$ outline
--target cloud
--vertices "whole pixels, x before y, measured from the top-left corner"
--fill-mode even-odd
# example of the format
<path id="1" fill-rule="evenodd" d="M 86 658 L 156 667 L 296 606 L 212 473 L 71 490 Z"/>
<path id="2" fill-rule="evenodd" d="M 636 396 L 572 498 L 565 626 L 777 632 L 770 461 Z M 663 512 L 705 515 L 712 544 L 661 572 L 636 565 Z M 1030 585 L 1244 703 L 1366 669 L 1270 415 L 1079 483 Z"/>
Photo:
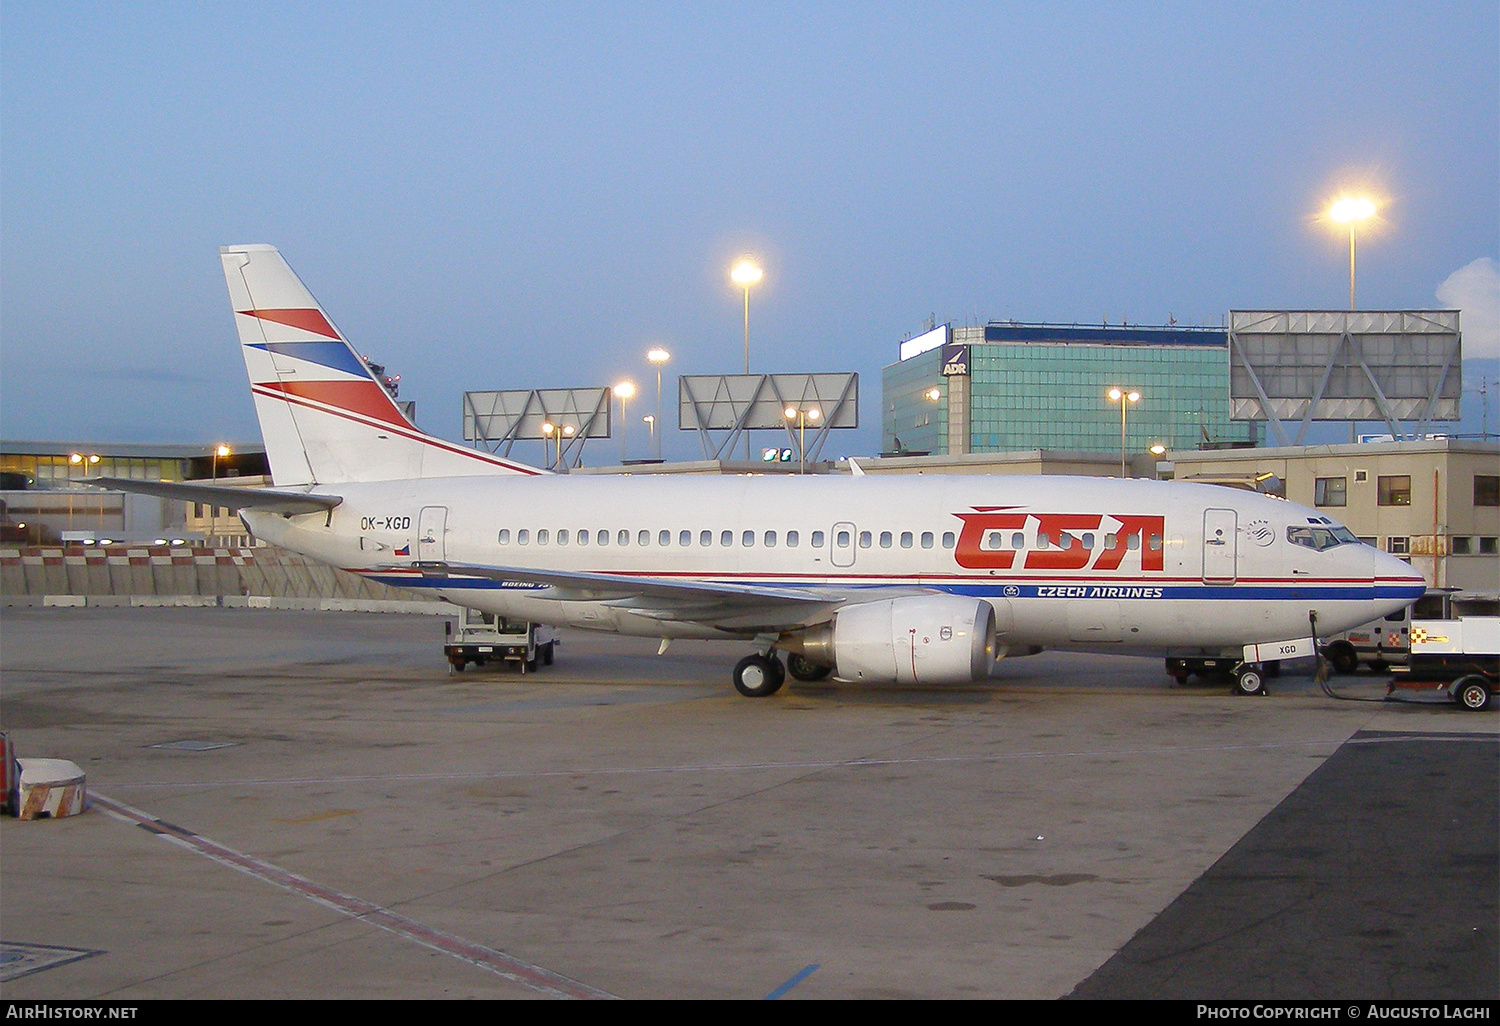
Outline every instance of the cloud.
<path id="1" fill-rule="evenodd" d="M 1475 260 L 1449 275 L 1437 288 L 1436 295 L 1443 307 L 1461 310 L 1460 326 L 1464 358 L 1500 358 L 1500 267 L 1493 258 L 1484 257 Z"/>

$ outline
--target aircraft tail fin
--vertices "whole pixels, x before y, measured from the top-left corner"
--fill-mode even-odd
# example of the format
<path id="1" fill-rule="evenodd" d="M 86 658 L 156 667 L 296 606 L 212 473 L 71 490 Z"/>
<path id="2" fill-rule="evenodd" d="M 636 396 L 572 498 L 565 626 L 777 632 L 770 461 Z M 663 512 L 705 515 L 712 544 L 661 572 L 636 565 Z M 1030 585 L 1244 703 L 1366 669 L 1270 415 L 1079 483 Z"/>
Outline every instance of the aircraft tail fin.
<path id="1" fill-rule="evenodd" d="M 274 246 L 265 245 L 222 246 L 220 254 L 262 434 L 275 484 L 288 486 L 410 478 L 544 473 L 537 469 L 433 437 L 416 428 L 326 314 Z"/>

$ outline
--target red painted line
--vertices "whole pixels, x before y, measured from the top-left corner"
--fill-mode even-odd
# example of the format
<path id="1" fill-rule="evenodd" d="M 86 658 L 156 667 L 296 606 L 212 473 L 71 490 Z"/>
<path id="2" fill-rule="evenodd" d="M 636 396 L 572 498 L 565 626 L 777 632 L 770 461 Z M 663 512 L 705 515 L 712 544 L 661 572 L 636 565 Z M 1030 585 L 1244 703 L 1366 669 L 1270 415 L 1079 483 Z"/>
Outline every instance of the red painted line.
<path id="1" fill-rule="evenodd" d="M 543 476 L 544 472 L 535 468 L 505 460 L 480 451 L 454 445 L 428 435 L 380 420 L 375 420 L 355 414 L 351 411 L 310 401 L 279 390 L 270 385 L 252 384 L 252 392 L 257 395 L 338 417 L 369 427 L 397 434 L 405 438 L 451 453 L 530 476 Z"/>
<path id="2" fill-rule="evenodd" d="M 283 869 L 156 818 L 147 813 L 93 792 L 89 800 L 117 818 L 141 827 L 173 843 L 236 870 L 307 898 L 322 906 L 453 957 L 547 995 L 567 999 L 611 999 L 615 996 L 497 950 L 479 945 L 415 921 L 374 903 L 328 888 Z"/>

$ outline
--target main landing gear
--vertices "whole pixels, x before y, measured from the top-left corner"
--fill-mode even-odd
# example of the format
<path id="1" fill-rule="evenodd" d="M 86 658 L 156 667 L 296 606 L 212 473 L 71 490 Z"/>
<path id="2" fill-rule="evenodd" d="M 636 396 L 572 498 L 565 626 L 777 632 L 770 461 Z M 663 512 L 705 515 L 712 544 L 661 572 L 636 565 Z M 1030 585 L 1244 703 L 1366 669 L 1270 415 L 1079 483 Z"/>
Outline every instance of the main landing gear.
<path id="1" fill-rule="evenodd" d="M 822 680 L 831 674 L 831 668 L 812 661 L 799 653 L 788 653 L 785 668 L 776 652 L 772 651 L 763 655 L 758 653 L 745 657 L 735 667 L 733 677 L 735 688 L 745 697 L 767 697 L 776 693 L 782 687 L 787 672 L 799 681 L 810 682 Z"/>
<path id="2" fill-rule="evenodd" d="M 767 697 L 776 693 L 785 681 L 785 670 L 780 660 L 773 652 L 765 655 L 757 653 L 744 658 L 737 663 L 733 672 L 734 686 L 741 695 L 748 697 Z"/>

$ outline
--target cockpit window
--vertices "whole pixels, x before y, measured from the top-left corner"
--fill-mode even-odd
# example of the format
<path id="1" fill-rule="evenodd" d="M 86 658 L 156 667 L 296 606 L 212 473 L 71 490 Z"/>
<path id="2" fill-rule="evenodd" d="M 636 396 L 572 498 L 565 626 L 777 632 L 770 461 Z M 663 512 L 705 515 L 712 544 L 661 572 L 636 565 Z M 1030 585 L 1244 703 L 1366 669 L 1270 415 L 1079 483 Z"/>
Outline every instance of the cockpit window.
<path id="1" fill-rule="evenodd" d="M 1358 543 L 1358 538 L 1348 529 L 1339 525 L 1327 526 L 1288 526 L 1287 531 L 1288 542 L 1318 551 L 1322 551 L 1343 544 Z"/>

